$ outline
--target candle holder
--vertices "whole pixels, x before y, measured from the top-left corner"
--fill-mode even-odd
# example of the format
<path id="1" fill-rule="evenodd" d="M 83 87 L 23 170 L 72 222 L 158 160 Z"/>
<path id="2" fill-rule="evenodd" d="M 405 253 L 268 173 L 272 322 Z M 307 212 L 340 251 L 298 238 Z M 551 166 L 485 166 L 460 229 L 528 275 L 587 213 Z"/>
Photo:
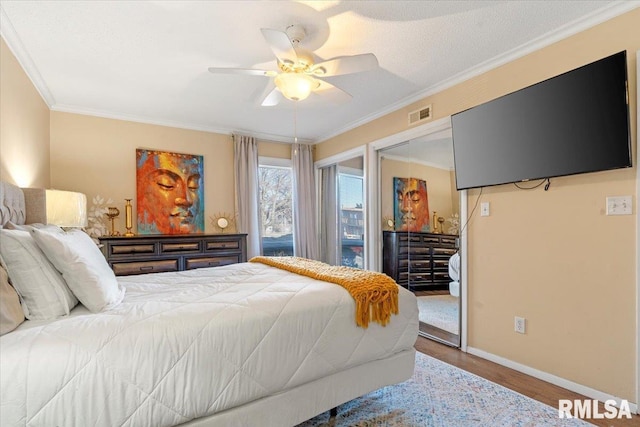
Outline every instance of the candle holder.
<path id="1" fill-rule="evenodd" d="M 433 228 L 432 233 L 433 233 L 437 234 L 441 232 L 438 227 L 439 227 L 438 220 L 438 216 L 436 211 L 433 212 L 432 225 Z"/>
<path id="2" fill-rule="evenodd" d="M 125 225 L 127 232 L 123 235 L 126 237 L 131 237 L 135 235 L 132 231 L 133 224 L 131 199 L 125 199 Z"/>
<path id="3" fill-rule="evenodd" d="M 119 232 L 115 231 L 115 227 L 114 222 L 115 218 L 119 216 L 120 212 L 118 208 L 116 207 L 107 207 L 108 211 L 105 215 L 107 216 L 111 223 L 111 231 L 109 235 L 112 236 L 118 236 Z"/>

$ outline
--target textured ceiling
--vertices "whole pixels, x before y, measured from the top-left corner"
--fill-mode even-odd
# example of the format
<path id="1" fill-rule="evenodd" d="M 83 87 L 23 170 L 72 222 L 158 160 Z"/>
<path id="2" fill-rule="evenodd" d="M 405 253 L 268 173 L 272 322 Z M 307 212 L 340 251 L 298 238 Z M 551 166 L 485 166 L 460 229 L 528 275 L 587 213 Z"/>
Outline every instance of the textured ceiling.
<path id="1" fill-rule="evenodd" d="M 272 140 L 290 141 L 296 132 L 300 140 L 321 141 L 420 99 L 430 93 L 640 5 L 638 1 L 305 1 L 7 1 L 1 0 L 0 31 L 51 109 L 224 133 L 241 132 Z M 287 101 L 275 107 L 261 107 L 257 101 L 269 82 L 267 77 L 210 74 L 207 67 L 231 67 L 277 69 L 275 59 L 259 28 L 283 30 L 294 22 L 305 27 L 308 36 L 300 43 L 321 59 L 372 52 L 378 57 L 379 69 L 326 79 L 353 95 L 352 101 L 337 106 L 316 94 L 298 103 Z"/>

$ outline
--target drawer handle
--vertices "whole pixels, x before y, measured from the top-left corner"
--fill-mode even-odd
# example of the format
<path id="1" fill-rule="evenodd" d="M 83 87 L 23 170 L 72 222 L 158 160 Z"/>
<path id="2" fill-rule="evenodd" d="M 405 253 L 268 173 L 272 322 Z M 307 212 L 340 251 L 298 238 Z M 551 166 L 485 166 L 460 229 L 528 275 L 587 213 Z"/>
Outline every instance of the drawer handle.
<path id="1" fill-rule="evenodd" d="M 209 262 L 208 265 L 209 267 L 213 267 L 221 265 L 219 264 L 221 263 L 217 261 L 215 262 L 211 261 L 213 262 Z"/>
<path id="2" fill-rule="evenodd" d="M 154 267 L 152 266 L 142 266 L 138 269 L 140 269 L 140 271 L 149 271 L 153 270 Z"/>

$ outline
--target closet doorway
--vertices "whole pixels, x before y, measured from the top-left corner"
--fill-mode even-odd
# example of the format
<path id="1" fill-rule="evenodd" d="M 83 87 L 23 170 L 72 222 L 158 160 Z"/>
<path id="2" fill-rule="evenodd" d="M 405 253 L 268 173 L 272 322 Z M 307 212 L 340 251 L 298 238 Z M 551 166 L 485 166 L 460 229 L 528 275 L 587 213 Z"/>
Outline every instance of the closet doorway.
<path id="1" fill-rule="evenodd" d="M 457 347 L 461 346 L 462 305 L 461 300 L 461 256 L 460 239 L 461 193 L 456 190 L 453 157 L 453 145 L 450 125 L 441 125 L 422 135 L 418 135 L 394 144 L 388 141 L 376 150 L 379 213 L 381 227 L 380 270 L 391 276 L 402 286 L 413 292 L 418 299 L 420 335 Z"/>

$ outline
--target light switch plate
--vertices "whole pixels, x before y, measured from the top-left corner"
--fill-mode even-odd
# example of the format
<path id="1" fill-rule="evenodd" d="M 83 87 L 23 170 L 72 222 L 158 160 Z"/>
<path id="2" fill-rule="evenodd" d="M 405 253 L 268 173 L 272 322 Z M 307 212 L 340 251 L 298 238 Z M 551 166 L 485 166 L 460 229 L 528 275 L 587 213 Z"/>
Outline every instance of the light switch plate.
<path id="1" fill-rule="evenodd" d="M 632 215 L 632 196 L 612 196 L 606 198 L 606 208 L 607 206 L 606 215 Z"/>

